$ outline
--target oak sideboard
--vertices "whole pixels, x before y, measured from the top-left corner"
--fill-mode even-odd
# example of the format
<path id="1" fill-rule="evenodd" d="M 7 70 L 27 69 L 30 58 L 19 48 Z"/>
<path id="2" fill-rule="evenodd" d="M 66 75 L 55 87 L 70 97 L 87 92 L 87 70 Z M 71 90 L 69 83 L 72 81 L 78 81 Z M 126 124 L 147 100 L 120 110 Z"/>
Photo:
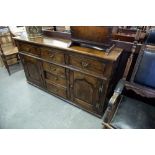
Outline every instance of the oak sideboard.
<path id="1" fill-rule="evenodd" d="M 107 98 L 113 86 L 116 82 L 117 69 L 121 55 L 123 50 L 120 48 L 114 47 L 110 53 L 106 53 L 98 50 L 84 47 L 76 46 L 68 47 L 70 40 L 55 38 L 44 36 L 32 39 L 30 39 L 25 35 L 23 36 L 19 36 L 14 38 L 19 50 L 19 54 L 24 68 L 24 70 L 28 83 L 38 87 L 47 92 L 89 112 L 99 117 L 102 116 L 107 105 Z"/>

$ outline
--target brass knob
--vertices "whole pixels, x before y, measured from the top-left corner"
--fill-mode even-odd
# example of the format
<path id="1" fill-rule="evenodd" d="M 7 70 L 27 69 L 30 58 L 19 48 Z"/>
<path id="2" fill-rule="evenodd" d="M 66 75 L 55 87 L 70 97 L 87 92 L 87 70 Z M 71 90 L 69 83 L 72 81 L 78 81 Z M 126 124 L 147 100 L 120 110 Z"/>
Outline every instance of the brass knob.
<path id="1" fill-rule="evenodd" d="M 64 78 L 64 76 L 62 75 L 59 76 L 62 78 Z"/>
<path id="2" fill-rule="evenodd" d="M 50 58 L 54 58 L 54 54 L 52 54 L 51 53 Z"/>
<path id="3" fill-rule="evenodd" d="M 51 66 L 51 70 L 53 71 L 56 71 L 56 68 L 52 68 Z"/>
<path id="4" fill-rule="evenodd" d="M 73 85 L 70 85 L 71 88 L 73 88 Z"/>
<path id="5" fill-rule="evenodd" d="M 82 67 L 88 67 L 89 64 L 86 62 L 82 62 L 81 65 L 82 63 Z"/>
<path id="6" fill-rule="evenodd" d="M 53 78 L 56 80 L 58 80 L 58 77 Z"/>

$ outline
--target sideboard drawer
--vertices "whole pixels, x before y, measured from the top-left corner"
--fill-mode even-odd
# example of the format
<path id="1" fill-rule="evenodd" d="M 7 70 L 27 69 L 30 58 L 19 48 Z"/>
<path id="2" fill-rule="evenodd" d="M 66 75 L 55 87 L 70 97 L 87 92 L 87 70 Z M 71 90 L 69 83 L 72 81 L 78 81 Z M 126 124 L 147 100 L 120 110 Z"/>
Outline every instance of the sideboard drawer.
<path id="1" fill-rule="evenodd" d="M 51 74 L 47 72 L 45 74 L 45 78 L 50 81 L 56 84 L 58 84 L 66 87 L 66 79 L 62 77 L 61 77 L 58 75 Z"/>
<path id="2" fill-rule="evenodd" d="M 65 64 L 64 54 L 63 54 L 61 50 L 50 48 L 41 48 L 41 56 L 42 58 L 52 62 L 63 64 Z"/>
<path id="3" fill-rule="evenodd" d="M 83 57 L 80 57 L 70 56 L 69 63 L 71 66 L 79 68 L 90 71 L 90 72 L 97 73 L 101 75 L 105 75 L 106 73 L 105 74 L 106 70 L 106 65 L 108 64 L 99 61 Z"/>
<path id="4" fill-rule="evenodd" d="M 37 46 L 29 44 L 23 43 L 19 43 L 19 50 L 22 52 L 29 53 L 27 54 L 32 54 L 38 56 L 40 56 L 40 51 L 38 47 L 37 49 Z"/>
<path id="5" fill-rule="evenodd" d="M 45 62 L 43 62 L 43 68 L 44 70 L 53 74 L 58 75 L 61 77 L 65 78 L 66 77 L 65 72 L 65 68 L 52 64 Z"/>
<path id="6" fill-rule="evenodd" d="M 57 86 L 51 83 L 47 80 L 46 81 L 46 85 L 48 90 L 51 92 L 64 98 L 67 98 L 67 89 L 63 87 L 59 86 Z"/>

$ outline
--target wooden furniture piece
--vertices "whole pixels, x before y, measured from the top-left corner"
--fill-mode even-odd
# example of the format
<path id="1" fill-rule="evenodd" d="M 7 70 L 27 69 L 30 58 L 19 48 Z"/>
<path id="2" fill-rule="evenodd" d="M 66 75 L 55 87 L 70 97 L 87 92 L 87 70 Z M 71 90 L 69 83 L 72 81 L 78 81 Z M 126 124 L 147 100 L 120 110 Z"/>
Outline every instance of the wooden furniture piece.
<path id="1" fill-rule="evenodd" d="M 18 51 L 17 47 L 15 46 L 10 34 L 9 27 L 8 29 L 8 33 L 6 34 L 0 35 L 0 54 L 4 64 L 10 76 L 11 74 L 9 67 L 11 65 L 19 62 Z"/>
<path id="2" fill-rule="evenodd" d="M 112 36 L 112 27 L 108 26 L 72 26 L 70 27 L 71 35 L 71 41 L 72 41 L 70 46 L 75 45 L 77 45 L 92 48 L 100 50 L 104 50 L 103 51 L 108 53 L 114 46 L 113 47 Z"/>
<path id="3" fill-rule="evenodd" d="M 114 92 L 114 93 L 109 102 L 108 107 L 105 113 L 104 118 L 103 124 L 104 128 L 136 128 L 140 129 L 155 128 L 155 104 L 154 106 L 155 100 L 155 74 L 154 70 L 155 66 L 155 46 L 145 46 L 147 47 L 142 47 L 141 51 L 139 55 L 132 75 L 130 82 L 128 82 L 125 80 L 121 80 L 118 84 Z"/>
<path id="4" fill-rule="evenodd" d="M 139 43 L 143 43 L 145 39 L 146 33 L 143 31 L 139 29 L 132 29 L 118 28 L 117 33 L 116 31 L 113 35 L 113 39 L 115 40 L 119 40 L 122 41 L 131 42 L 138 41 Z"/>
<path id="5" fill-rule="evenodd" d="M 44 35 L 55 38 L 67 39 L 71 39 L 71 34 L 68 32 L 64 32 L 49 30 L 43 30 L 43 35 Z"/>
<path id="6" fill-rule="evenodd" d="M 126 76 L 126 80 L 129 81 L 131 77 L 135 64 L 142 46 L 142 44 L 138 43 L 136 42 L 138 41 L 132 42 L 128 42 L 116 40 L 112 40 L 115 42 L 115 46 L 123 49 L 123 52 L 122 57 L 120 61 L 121 61 L 120 63 L 122 67 L 122 71 L 123 70 L 127 73 L 124 73 L 124 76 Z M 126 68 L 128 67 L 128 69 L 124 69 Z M 125 64 L 127 65 L 124 65 Z"/>
<path id="7" fill-rule="evenodd" d="M 112 89 L 117 82 L 116 80 L 117 74 L 118 65 L 122 52 L 122 48 L 115 48 L 109 53 L 102 52 L 98 50 L 77 46 L 68 47 L 71 41 L 71 40 L 57 38 L 53 38 L 45 36 L 41 38 L 37 38 L 31 39 L 26 36 L 14 37 L 20 51 L 19 54 L 24 67 L 25 74 L 28 82 L 29 83 L 42 89 L 68 102 L 89 112 L 99 117 L 101 117 L 107 105 L 106 103 L 107 97 L 112 91 Z"/>
<path id="8" fill-rule="evenodd" d="M 3 67 L 3 62 L 1 56 L 0 57 L 0 67 Z"/>
<path id="9" fill-rule="evenodd" d="M 122 48 L 123 50 L 120 62 L 119 64 L 121 65 L 117 68 L 119 68 L 119 71 L 116 73 L 119 74 L 118 72 L 121 72 L 125 70 L 126 64 L 130 66 L 131 65 L 127 63 L 129 57 L 131 57 L 131 62 L 132 60 L 131 64 L 132 63 L 129 71 L 127 76 L 127 80 L 129 80 L 131 77 L 135 63 L 137 59 L 139 52 L 141 48 L 142 44 L 138 43 L 136 44 L 136 48 L 134 53 L 132 52 L 132 48 L 134 44 L 134 42 L 128 42 L 116 40 L 113 40 L 113 44 L 117 47 Z M 62 32 L 58 32 L 47 30 L 43 30 L 43 34 L 50 37 L 66 39 L 71 39 L 71 35 L 70 33 Z M 116 28 L 115 26 L 114 28 Z"/>

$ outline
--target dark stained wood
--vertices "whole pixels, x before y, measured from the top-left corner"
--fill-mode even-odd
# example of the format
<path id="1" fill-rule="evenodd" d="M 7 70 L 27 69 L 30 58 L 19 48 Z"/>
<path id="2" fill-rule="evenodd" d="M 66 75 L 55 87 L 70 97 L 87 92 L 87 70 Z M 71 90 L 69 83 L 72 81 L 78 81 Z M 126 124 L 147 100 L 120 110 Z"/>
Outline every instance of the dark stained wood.
<path id="1" fill-rule="evenodd" d="M 137 43 L 136 40 L 131 50 L 131 53 L 129 58 L 128 59 L 128 60 L 125 70 L 123 77 L 123 79 L 127 79 L 128 74 L 130 70 L 132 62 L 133 62 L 134 52 L 135 54 L 136 48 Z"/>
<path id="2" fill-rule="evenodd" d="M 146 36 L 146 32 L 145 34 L 142 30 L 138 29 L 130 29 L 118 28 L 117 33 L 116 31 L 113 35 L 113 39 L 122 41 L 131 42 L 138 41 L 136 42 L 143 43 L 144 41 Z"/>
<path id="3" fill-rule="evenodd" d="M 45 90 L 60 97 L 81 108 L 92 113 L 97 116 L 102 116 L 105 108 L 106 108 L 106 97 L 108 96 L 109 90 L 114 83 L 110 83 L 111 79 L 113 79 L 113 72 L 115 72 L 116 67 L 118 63 L 119 58 L 122 53 L 122 49 L 116 47 L 108 54 L 103 51 L 102 52 L 98 50 L 89 48 L 76 46 L 68 47 L 70 40 L 59 39 L 46 37 L 31 39 L 26 36 L 25 37 L 21 36 L 22 37 L 15 37 L 16 44 L 17 44 L 20 51 L 20 56 L 21 56 L 25 72 L 28 82 Z"/>
<path id="4" fill-rule="evenodd" d="M 133 53 L 133 49 L 135 42 L 131 43 L 132 42 L 127 42 L 123 41 L 113 40 L 115 43 L 116 47 L 118 47 L 124 49 L 121 60 L 120 59 L 120 63 L 121 67 L 120 65 L 119 70 L 125 70 L 126 66 L 127 67 L 129 68 L 128 75 L 126 75 L 126 79 L 129 80 L 130 80 L 135 64 L 139 53 L 142 46 L 142 44 L 136 42 L 136 44 L 134 52 Z"/>
<path id="5" fill-rule="evenodd" d="M 40 51 L 37 47 L 37 46 L 26 43 L 20 43 L 18 44 L 20 51 L 21 51 L 25 52 L 29 54 L 32 54 L 36 56 L 40 56 Z"/>
<path id="6" fill-rule="evenodd" d="M 65 77 L 65 68 L 52 64 L 45 62 L 43 62 L 43 68 L 44 70 L 53 74 L 58 75 L 61 77 Z"/>
<path id="7" fill-rule="evenodd" d="M 86 75 L 79 72 L 71 71 L 70 76 L 70 84 L 71 100 L 76 103 L 84 107 L 89 110 L 97 112 L 99 107 L 102 102 L 100 99 L 101 93 L 105 90 L 105 86 L 102 85 L 102 80 L 89 76 Z"/>
<path id="8" fill-rule="evenodd" d="M 66 82 L 67 84 L 66 78 L 63 77 L 59 75 L 55 75 L 47 72 L 45 72 L 45 78 L 54 83 L 62 86 L 66 87 Z"/>
<path id="9" fill-rule="evenodd" d="M 41 56 L 42 58 L 47 60 L 50 61 L 63 64 L 65 63 L 64 56 L 64 52 L 63 54 L 60 50 L 49 48 L 41 48 Z"/>
<path id="10" fill-rule="evenodd" d="M 69 59 L 69 65 L 73 66 L 74 67 L 80 68 L 84 70 L 86 70 L 95 74 L 99 74 L 103 76 L 104 75 L 105 77 L 109 77 L 111 74 L 112 66 L 110 62 L 106 62 L 105 60 L 105 62 L 92 59 L 82 56 L 80 57 L 81 56 L 72 55 L 74 56 L 70 56 Z"/>
<path id="11" fill-rule="evenodd" d="M 105 49 L 106 46 L 108 48 L 112 46 L 111 37 L 112 39 L 112 27 L 106 26 L 71 26 L 70 28 L 71 32 L 71 36 L 72 44 L 77 43 L 81 45 L 82 45 L 82 43 L 89 45 L 93 48 L 93 46 L 95 46 Z"/>
<path id="12" fill-rule="evenodd" d="M 37 85 L 41 87 L 44 87 L 43 76 L 43 71 L 41 65 L 42 65 L 41 62 L 36 59 L 34 59 L 34 58 L 22 55 L 20 55 L 22 62 L 24 66 L 25 74 L 27 78 L 27 80 L 31 82 L 36 84 Z"/>
<path id="13" fill-rule="evenodd" d="M 0 36 L 0 55 L 3 61 L 4 65 L 6 68 L 9 74 L 10 76 L 11 74 L 9 66 L 14 64 L 19 63 L 20 59 L 19 61 L 18 49 L 16 45 L 15 46 L 14 41 L 11 34 L 9 27 L 5 27 L 8 28 L 8 33 L 1 35 Z"/>
<path id="14" fill-rule="evenodd" d="M 51 92 L 64 98 L 67 98 L 67 89 L 58 85 L 56 85 L 48 80 L 46 80 L 46 84 L 47 90 Z"/>
<path id="15" fill-rule="evenodd" d="M 135 84 L 132 84 L 128 82 L 126 82 L 125 85 L 127 90 L 131 90 L 135 92 L 137 94 L 147 98 L 155 98 L 155 90 L 151 89 L 147 88 L 149 87 L 142 86 L 138 84 L 134 83 Z"/>
<path id="16" fill-rule="evenodd" d="M 122 49 L 117 47 L 113 49 L 110 53 L 107 54 L 106 52 L 97 50 L 95 49 L 86 48 L 78 46 L 73 46 L 70 48 L 68 47 L 71 41 L 71 40 L 57 38 L 53 38 L 45 36 L 40 37 L 32 39 L 33 38 L 28 38 L 28 36 L 26 35 L 24 36 L 20 36 L 13 38 L 16 40 L 22 41 L 22 43 L 26 42 L 28 43 L 32 43 L 34 45 L 39 45 L 45 47 L 49 47 L 58 49 L 62 50 L 66 52 L 70 52 L 78 54 L 83 54 L 83 55 L 95 57 L 99 59 L 103 59 L 111 61 L 116 61 L 122 52 Z"/>
<path id="17" fill-rule="evenodd" d="M 66 32 L 62 32 L 47 30 L 45 30 L 43 31 L 44 35 L 51 37 L 65 39 L 71 39 L 71 34 Z"/>

